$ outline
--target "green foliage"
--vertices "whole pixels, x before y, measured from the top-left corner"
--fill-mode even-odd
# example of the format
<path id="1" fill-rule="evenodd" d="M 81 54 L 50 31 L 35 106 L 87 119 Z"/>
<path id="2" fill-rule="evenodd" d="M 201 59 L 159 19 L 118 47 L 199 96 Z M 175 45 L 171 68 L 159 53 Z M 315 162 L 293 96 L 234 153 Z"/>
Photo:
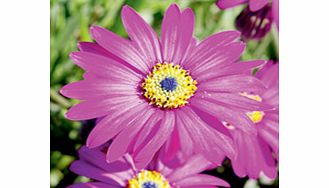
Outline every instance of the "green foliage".
<path id="1" fill-rule="evenodd" d="M 214 33 L 225 30 L 234 29 L 234 20 L 243 7 L 239 7 L 224 11 L 219 10 L 215 5 L 215 0 L 192 0 L 190 1 L 182 0 L 177 1 L 169 0 L 70 0 L 50 0 L 51 9 L 50 14 L 51 23 L 50 27 L 51 55 L 50 59 L 51 77 L 51 128 L 51 161 L 50 165 L 51 187 L 64 187 L 74 182 L 88 181 L 88 179 L 82 177 L 78 177 L 68 170 L 70 163 L 78 157 L 76 151 L 83 142 L 80 136 L 81 123 L 77 122 L 73 122 L 65 119 L 64 115 L 68 108 L 78 101 L 67 99 L 59 94 L 59 89 L 65 84 L 82 79 L 83 71 L 72 63 L 69 58 L 70 53 L 77 50 L 77 41 L 92 41 L 89 32 L 89 27 L 94 24 L 104 27 L 122 36 L 127 37 L 120 18 L 120 12 L 121 8 L 124 4 L 128 4 L 138 11 L 153 28 L 159 33 L 164 12 L 171 3 L 175 2 L 182 8 L 191 7 L 195 14 L 196 22 L 194 34 L 200 40 Z M 277 44 L 273 39 L 271 34 L 261 41 L 252 41 L 248 42 L 247 49 L 242 58 L 249 59 L 277 57 Z"/>

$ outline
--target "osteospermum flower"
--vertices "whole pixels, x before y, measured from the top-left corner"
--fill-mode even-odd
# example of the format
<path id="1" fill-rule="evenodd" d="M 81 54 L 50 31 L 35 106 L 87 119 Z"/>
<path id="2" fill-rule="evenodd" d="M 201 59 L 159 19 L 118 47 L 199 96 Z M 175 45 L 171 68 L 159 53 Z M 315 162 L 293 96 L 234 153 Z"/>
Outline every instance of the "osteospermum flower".
<path id="1" fill-rule="evenodd" d="M 279 155 L 279 117 L 279 76 L 279 63 L 273 64 L 272 62 L 264 66 L 260 71 L 256 73 L 256 77 L 260 78 L 268 88 L 265 92 L 249 94 L 244 92 L 242 95 L 249 98 L 266 103 L 273 106 L 273 110 L 261 111 L 255 111 L 247 112 L 247 114 L 254 123 L 258 133 L 257 135 L 251 135 L 243 132 L 235 128 L 234 125 L 226 124 L 227 127 L 238 149 L 236 158 L 232 162 L 233 169 L 238 176 L 242 177 L 247 175 L 251 178 L 258 178 L 261 171 L 267 176 L 272 179 L 276 178 L 277 174 L 276 161 Z"/>
<path id="2" fill-rule="evenodd" d="M 82 120 L 102 117 L 90 134 L 87 140 L 87 146 L 91 148 L 97 147 L 112 139 L 112 143 L 107 152 L 107 161 L 112 162 L 129 152 L 134 158 L 139 169 L 145 167 L 162 145 L 167 141 L 168 156 L 174 155 L 178 150 L 182 150 L 186 153 L 201 153 L 209 160 L 217 164 L 221 163 L 222 157 L 217 157 L 223 153 L 230 158 L 234 158 L 235 152 L 232 140 L 220 132 L 216 126 L 211 126 L 207 118 L 204 118 L 204 112 L 222 121 L 232 122 L 241 130 L 251 133 L 256 133 L 256 128 L 246 114 L 247 111 L 265 110 L 271 107 L 260 102 L 244 97 L 238 93 L 242 90 L 248 92 L 259 92 L 266 88 L 261 81 L 249 74 L 250 70 L 263 64 L 262 60 L 242 62 L 237 62 L 245 47 L 244 43 L 236 40 L 241 34 L 236 31 L 228 31 L 215 34 L 199 43 L 193 38 L 194 16 L 192 10 L 188 8 L 181 13 L 177 5 L 171 5 L 165 13 L 162 25 L 160 39 L 151 27 L 130 7 L 124 6 L 122 10 L 122 20 L 130 39 L 125 39 L 99 26 L 93 26 L 90 31 L 96 43 L 83 42 L 79 44 L 80 52 L 73 52 L 70 57 L 79 66 L 85 70 L 84 80 L 72 83 L 62 88 L 61 93 L 68 97 L 82 100 L 82 102 L 72 107 L 65 116 L 72 120 Z"/>
<path id="3" fill-rule="evenodd" d="M 241 4 L 248 3 L 249 6 L 244 9 L 236 19 L 236 26 L 238 29 L 246 39 L 259 39 L 265 36 L 271 29 L 272 24 L 273 20 L 278 29 L 279 27 L 279 0 L 217 0 L 216 4 L 219 8 L 224 9 L 233 7 Z"/>
<path id="4" fill-rule="evenodd" d="M 81 183 L 68 186 L 71 188 L 145 188 L 180 188 L 203 187 L 215 187 L 219 186 L 224 187 L 229 187 L 228 183 L 216 177 L 204 174 L 201 174 L 201 172 L 208 169 L 212 164 L 200 155 L 189 156 L 184 163 L 177 162 L 175 160 L 169 163 L 163 163 L 160 157 L 152 161 L 152 163 L 142 170 L 137 169 L 131 156 L 127 154 L 116 161 L 112 163 L 106 163 L 105 154 L 97 148 L 93 149 L 89 149 L 86 147 L 82 147 L 79 151 L 79 160 L 73 162 L 70 167 L 70 170 L 78 174 L 92 179 L 92 182 Z"/>

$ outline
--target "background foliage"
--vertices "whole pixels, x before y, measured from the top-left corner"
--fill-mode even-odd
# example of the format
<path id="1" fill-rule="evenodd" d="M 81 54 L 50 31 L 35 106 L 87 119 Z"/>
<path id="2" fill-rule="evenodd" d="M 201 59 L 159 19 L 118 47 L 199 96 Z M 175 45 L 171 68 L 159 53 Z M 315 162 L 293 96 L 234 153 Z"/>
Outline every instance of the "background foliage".
<path id="1" fill-rule="evenodd" d="M 235 17 L 242 11 L 243 6 L 228 10 L 222 11 L 217 8 L 214 0 L 183 0 L 179 1 L 165 0 L 59 0 L 50 0 L 51 10 L 50 14 L 51 24 L 50 28 L 51 34 L 51 44 L 50 48 L 51 52 L 51 75 L 51 109 L 50 113 L 51 127 L 51 152 L 50 174 L 51 178 L 50 187 L 65 187 L 70 184 L 89 180 L 84 177 L 79 177 L 69 171 L 68 168 L 71 162 L 77 158 L 77 149 L 85 142 L 86 136 L 94 124 L 93 120 L 84 122 L 74 122 L 65 119 L 64 115 L 68 108 L 78 101 L 65 98 L 58 93 L 59 89 L 65 84 L 82 79 L 82 75 L 83 71 L 72 63 L 69 58 L 69 53 L 73 51 L 77 51 L 77 41 L 92 41 L 89 34 L 89 27 L 94 24 L 104 27 L 122 36 L 127 37 L 120 18 L 120 12 L 121 8 L 124 4 L 128 4 L 141 14 L 153 27 L 159 34 L 162 18 L 165 10 L 171 3 L 175 2 L 182 8 L 191 7 L 195 13 L 196 23 L 194 34 L 200 40 L 213 33 L 224 30 L 235 29 L 234 24 Z M 268 34 L 265 38 L 260 41 L 248 41 L 246 50 L 241 59 L 254 59 L 259 58 L 276 60 L 278 56 L 277 42 L 274 37 L 276 33 L 272 28 L 272 33 Z M 235 176 L 230 166 L 229 161 L 226 161 L 223 166 L 207 173 L 215 175 L 226 180 L 234 187 L 239 188 L 244 187 L 248 188 L 267 187 L 278 187 L 278 180 L 270 181 L 263 177 L 257 181 L 244 178 L 239 178 Z"/>

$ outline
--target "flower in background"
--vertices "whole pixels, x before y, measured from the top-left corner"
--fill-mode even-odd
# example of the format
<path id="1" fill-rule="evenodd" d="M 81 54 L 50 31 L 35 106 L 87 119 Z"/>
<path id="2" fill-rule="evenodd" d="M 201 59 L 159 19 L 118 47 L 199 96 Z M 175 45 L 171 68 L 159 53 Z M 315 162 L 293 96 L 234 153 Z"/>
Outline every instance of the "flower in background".
<path id="1" fill-rule="evenodd" d="M 79 151 L 79 160 L 73 162 L 70 167 L 70 170 L 79 175 L 87 177 L 94 180 L 90 182 L 80 183 L 69 186 L 71 188 L 85 188 L 89 187 L 96 188 L 103 188 L 107 187 L 116 188 L 173 188 L 206 187 L 215 187 L 219 186 L 224 187 L 229 187 L 228 183 L 216 177 L 200 173 L 213 165 L 200 155 L 195 155 L 188 157 L 182 164 L 181 160 L 174 160 L 169 163 L 164 163 L 159 156 L 157 160 L 153 160 L 146 168 L 139 170 L 136 167 L 132 157 L 128 153 L 113 163 L 106 163 L 106 154 L 97 148 L 89 149 L 83 146 Z"/>
<path id="2" fill-rule="evenodd" d="M 265 61 L 259 60 L 242 62 L 238 62 L 245 47 L 244 43 L 237 40 L 241 34 L 236 31 L 228 31 L 215 34 L 199 43 L 193 38 L 194 14 L 190 8 L 181 12 L 177 5 L 171 5 L 166 11 L 162 25 L 160 41 L 154 30 L 130 7 L 124 6 L 122 10 L 122 20 L 130 39 L 125 39 L 99 26 L 91 27 L 91 34 L 97 43 L 83 42 L 79 43 L 80 52 L 73 52 L 70 57 L 79 66 L 85 70 L 84 80 L 69 84 L 61 89 L 61 93 L 68 97 L 78 99 L 83 101 L 69 109 L 66 115 L 70 120 L 83 120 L 102 117 L 89 135 L 86 146 L 93 149 L 111 140 L 113 141 L 107 152 L 107 162 L 113 162 L 127 153 L 131 154 L 135 161 L 138 168 L 144 168 L 151 160 L 160 147 L 166 143 L 166 150 L 167 156 L 174 156 L 176 152 L 180 150 L 187 155 L 191 153 L 201 153 L 210 161 L 217 164 L 221 163 L 224 155 L 232 159 L 235 155 L 235 150 L 232 140 L 217 129 L 218 125 L 212 126 L 205 114 L 209 115 L 221 121 L 232 122 L 238 129 L 255 135 L 257 130 L 245 112 L 266 110 L 273 107 L 261 102 L 250 99 L 240 95 L 240 91 L 260 93 L 265 87 L 260 80 L 248 74 L 253 68 L 262 65 Z"/>
<path id="3" fill-rule="evenodd" d="M 238 30 L 242 32 L 243 37 L 246 39 L 260 39 L 264 37 L 270 30 L 272 25 L 272 22 L 276 23 L 277 28 L 279 28 L 279 0 L 249 0 L 217 0 L 217 6 L 222 9 L 230 8 L 242 4 L 247 3 L 250 5 L 244 9 L 236 19 L 236 26 Z"/>
<path id="4" fill-rule="evenodd" d="M 256 73 L 256 77 L 260 78 L 265 84 L 268 89 L 261 93 L 252 93 L 254 94 L 241 93 L 243 96 L 272 105 L 275 109 L 264 111 L 253 111 L 246 113 L 255 124 L 258 134 L 256 135 L 251 135 L 243 132 L 237 129 L 233 126 L 229 124 L 225 124 L 237 147 L 237 158 L 231 161 L 233 168 L 236 174 L 241 177 L 247 175 L 251 178 L 257 179 L 261 171 L 267 176 L 272 179 L 277 177 L 276 161 L 278 161 L 279 151 L 279 74 L 279 63 L 268 63 Z"/>

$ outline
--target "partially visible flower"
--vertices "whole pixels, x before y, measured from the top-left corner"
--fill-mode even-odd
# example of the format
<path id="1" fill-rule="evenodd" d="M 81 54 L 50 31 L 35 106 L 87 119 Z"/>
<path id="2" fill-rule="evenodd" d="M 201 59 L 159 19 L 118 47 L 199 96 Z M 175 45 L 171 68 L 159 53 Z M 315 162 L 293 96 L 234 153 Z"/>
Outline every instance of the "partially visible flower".
<path id="1" fill-rule="evenodd" d="M 241 4 L 248 3 L 249 6 L 244 9 L 240 14 L 236 20 L 236 26 L 238 30 L 242 32 L 243 37 L 246 39 L 259 39 L 265 36 L 271 28 L 273 20 L 278 29 L 279 27 L 279 0 L 239 0 L 217 0 L 216 4 L 219 8 L 224 9 L 233 7 Z"/>
<path id="2" fill-rule="evenodd" d="M 225 124 L 237 147 L 237 158 L 231 162 L 235 172 L 238 176 L 242 177 L 247 175 L 251 178 L 257 179 L 262 171 L 267 176 L 272 179 L 276 178 L 277 174 L 276 161 L 278 161 L 279 151 L 279 86 L 278 73 L 279 75 L 279 63 L 273 64 L 271 61 L 256 73 L 256 77 L 260 78 L 268 88 L 264 93 L 255 93 L 251 94 L 245 93 L 241 93 L 243 96 L 266 103 L 273 106 L 273 110 L 248 112 L 247 114 L 254 123 L 258 133 L 257 135 L 248 134 L 234 128 L 234 125 Z"/>
<path id="3" fill-rule="evenodd" d="M 136 168 L 132 157 L 128 154 L 122 157 L 118 160 L 112 163 L 106 163 L 106 154 L 102 152 L 99 148 L 89 149 L 83 146 L 79 151 L 79 160 L 73 162 L 70 167 L 70 170 L 79 175 L 92 179 L 92 181 L 83 183 L 74 184 L 68 187 L 71 188 L 181 188 L 204 187 L 215 187 L 219 186 L 224 187 L 229 187 L 229 184 L 223 180 L 216 177 L 204 174 L 201 174 L 201 172 L 208 169 L 212 164 L 200 155 L 194 155 L 189 157 L 182 163 L 178 160 L 174 160 L 169 163 L 164 163 L 161 159 L 161 157 L 156 157 L 148 166 L 141 170 Z"/>
<path id="4" fill-rule="evenodd" d="M 263 60 L 258 60 L 239 62 L 240 57 L 246 45 L 238 39 L 241 34 L 237 31 L 227 31 L 215 34 L 198 43 L 193 36 L 194 20 L 194 15 L 190 7 L 181 12 L 177 5 L 171 5 L 165 13 L 162 25 L 160 39 L 152 28 L 130 7 L 124 6 L 122 10 L 122 20 L 130 39 L 123 38 L 99 26 L 91 27 L 91 34 L 97 43 L 79 42 L 80 52 L 72 52 L 71 57 L 76 64 L 86 70 L 83 80 L 65 86 L 61 89 L 61 93 L 68 97 L 82 100 L 70 109 L 65 116 L 72 120 L 82 120 L 102 117 L 89 135 L 86 145 L 91 148 L 97 147 L 111 140 L 112 143 L 107 152 L 107 162 L 113 162 L 128 152 L 132 155 L 138 168 L 144 168 L 164 143 L 168 143 L 168 156 L 173 156 L 179 149 L 186 154 L 193 153 L 201 153 L 210 161 L 217 164 L 222 162 L 221 154 L 234 159 L 235 150 L 232 140 L 209 122 L 204 113 L 210 115 L 219 120 L 232 122 L 237 128 L 250 133 L 256 133 L 256 129 L 246 114 L 247 111 L 264 110 L 268 109 L 272 106 L 244 97 L 238 93 L 242 90 L 249 92 L 260 92 L 266 88 L 261 81 L 246 72 L 265 63 Z"/>

